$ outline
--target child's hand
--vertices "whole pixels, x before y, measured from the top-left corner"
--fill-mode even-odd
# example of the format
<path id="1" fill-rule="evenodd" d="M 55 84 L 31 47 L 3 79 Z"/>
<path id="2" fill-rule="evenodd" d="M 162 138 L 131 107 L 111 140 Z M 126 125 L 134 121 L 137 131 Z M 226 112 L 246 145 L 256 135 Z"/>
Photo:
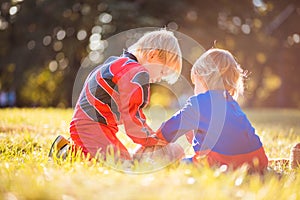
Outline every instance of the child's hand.
<path id="1" fill-rule="evenodd" d="M 170 143 L 170 142 L 167 141 L 164 137 L 160 129 L 154 134 L 158 139 L 159 141 L 160 142 L 156 145 L 166 145 Z"/>
<path id="2" fill-rule="evenodd" d="M 164 145 L 144 146 L 138 146 L 138 148 L 136 148 L 133 155 L 133 159 L 141 162 L 142 161 L 146 161 L 150 159 L 156 161 L 154 160 L 161 161 L 162 159 L 166 160 L 173 161 L 181 159 L 184 157 L 184 149 L 178 144 L 174 143 L 170 143 L 168 145 Z"/>
<path id="3" fill-rule="evenodd" d="M 168 143 L 166 140 L 158 139 L 158 141 L 156 145 L 163 146 L 167 145 Z"/>
<path id="4" fill-rule="evenodd" d="M 167 145 L 168 143 L 167 141 L 161 138 L 158 138 L 156 134 L 153 134 L 148 137 L 144 146 L 152 146 L 156 145 L 163 146 Z"/>

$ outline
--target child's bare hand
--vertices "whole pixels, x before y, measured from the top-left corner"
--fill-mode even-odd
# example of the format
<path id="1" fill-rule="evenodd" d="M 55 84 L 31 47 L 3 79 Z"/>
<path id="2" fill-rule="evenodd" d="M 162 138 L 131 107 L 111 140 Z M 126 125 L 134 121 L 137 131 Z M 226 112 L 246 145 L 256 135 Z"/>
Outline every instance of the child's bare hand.
<path id="1" fill-rule="evenodd" d="M 156 145 L 163 146 L 167 145 L 169 143 L 165 140 L 160 138 L 158 138 L 156 134 L 152 134 L 154 135 L 150 135 L 147 139 L 147 141 L 145 145 L 143 146 L 152 146 Z"/>
<path id="2" fill-rule="evenodd" d="M 158 139 L 158 141 L 156 145 L 163 146 L 167 145 L 168 143 L 166 140 Z"/>

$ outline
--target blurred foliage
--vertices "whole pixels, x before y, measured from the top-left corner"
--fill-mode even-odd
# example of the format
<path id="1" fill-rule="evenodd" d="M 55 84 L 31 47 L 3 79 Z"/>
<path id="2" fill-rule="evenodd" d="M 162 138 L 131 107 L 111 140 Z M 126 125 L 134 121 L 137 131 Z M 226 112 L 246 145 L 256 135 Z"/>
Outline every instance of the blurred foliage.
<path id="1" fill-rule="evenodd" d="M 60 1 L 56 0 L 33 0 L 29 1 L 19 0 L 5 0 L 0 2 L 0 91 L 6 91 L 15 90 L 17 95 L 17 106 L 71 106 L 72 100 L 72 90 L 76 74 L 84 59 L 88 58 L 91 66 L 102 62 L 106 46 L 105 39 L 115 34 L 129 29 L 143 27 L 167 27 L 185 34 L 194 39 L 207 49 L 213 46 L 215 39 L 217 47 L 229 49 L 237 58 L 240 64 L 251 73 L 246 83 L 245 105 L 254 106 L 300 107 L 299 80 L 298 76 L 300 69 L 296 66 L 300 64 L 299 56 L 300 32 L 299 28 L 300 2 L 296 0 L 288 0 L 284 1 L 276 0 L 271 1 L 251 0 L 240 2 L 224 0 L 209 1 L 201 0 L 191 0 L 187 1 L 179 0 L 168 1 L 150 0 L 103 0 L 99 1 L 87 0 Z M 190 66 L 186 63 L 182 74 L 188 79 Z"/>
<path id="2" fill-rule="evenodd" d="M 43 106 L 47 106 L 53 104 L 57 105 L 58 106 L 64 106 L 64 103 L 63 98 L 60 97 L 61 93 L 58 92 L 63 81 L 63 75 L 60 71 L 52 73 L 48 68 L 44 68 L 37 72 L 28 71 L 26 77 L 28 78 L 26 83 L 21 87 L 21 96 L 24 97 L 24 103 L 28 105 L 37 106 L 35 105 Z M 59 102 L 57 100 L 59 99 L 63 99 Z"/>

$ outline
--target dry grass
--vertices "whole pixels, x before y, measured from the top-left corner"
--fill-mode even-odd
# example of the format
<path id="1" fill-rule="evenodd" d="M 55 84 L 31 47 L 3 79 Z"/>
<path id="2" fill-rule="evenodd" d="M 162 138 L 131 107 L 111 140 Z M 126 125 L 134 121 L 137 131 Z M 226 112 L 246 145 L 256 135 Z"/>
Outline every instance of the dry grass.
<path id="1" fill-rule="evenodd" d="M 59 133 L 68 137 L 68 125 L 72 115 L 72 110 L 54 109 L 0 109 L 0 199 L 61 199 L 65 200 L 82 199 L 300 199 L 300 170 L 292 171 L 287 168 L 274 168 L 281 174 L 270 172 L 263 176 L 255 174 L 249 175 L 243 167 L 235 171 L 228 171 L 224 168 L 212 169 L 205 166 L 196 167 L 191 165 L 181 164 L 174 164 L 156 172 L 136 175 L 119 172 L 109 167 L 104 162 L 84 161 L 75 158 L 73 161 L 49 162 L 47 155 L 52 141 Z M 246 110 L 247 114 L 254 125 L 263 142 L 267 155 L 272 158 L 282 158 L 289 157 L 289 150 L 295 143 L 300 142 L 300 112 L 295 110 Z M 125 137 L 123 141 L 129 141 Z"/>

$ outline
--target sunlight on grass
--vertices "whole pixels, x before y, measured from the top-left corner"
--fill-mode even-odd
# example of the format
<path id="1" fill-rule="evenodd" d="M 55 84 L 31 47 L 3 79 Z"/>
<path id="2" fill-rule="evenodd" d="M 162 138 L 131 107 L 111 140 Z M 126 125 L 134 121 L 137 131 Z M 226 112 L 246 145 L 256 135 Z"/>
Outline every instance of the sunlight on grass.
<path id="1" fill-rule="evenodd" d="M 235 171 L 229 171 L 225 168 L 211 169 L 205 165 L 197 166 L 175 163 L 161 170 L 151 173 L 134 175 L 130 173 L 121 173 L 109 167 L 103 161 L 97 162 L 93 160 L 87 161 L 75 158 L 59 162 L 49 161 L 47 156 L 52 142 L 59 133 L 68 137 L 68 128 L 72 113 L 72 109 L 48 109 L 0 109 L 0 199 L 61 199 L 65 200 L 82 199 L 275 199 L 300 199 L 300 186 L 300 170 L 292 171 L 288 169 L 283 169 L 276 172 L 271 171 L 263 176 L 256 174 L 248 174 L 246 168 L 242 167 Z M 300 142 L 300 112 L 292 110 L 246 110 L 247 114 L 255 127 L 263 142 L 267 155 L 272 158 L 288 158 L 290 149 L 295 143 Z M 131 142 L 120 132 L 123 141 Z"/>

